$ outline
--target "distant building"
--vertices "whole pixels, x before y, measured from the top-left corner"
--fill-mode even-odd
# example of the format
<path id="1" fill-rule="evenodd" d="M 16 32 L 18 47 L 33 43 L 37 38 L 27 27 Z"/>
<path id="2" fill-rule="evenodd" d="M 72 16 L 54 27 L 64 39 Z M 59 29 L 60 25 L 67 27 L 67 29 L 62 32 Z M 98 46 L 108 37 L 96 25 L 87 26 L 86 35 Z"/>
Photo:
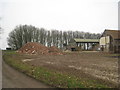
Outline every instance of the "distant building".
<path id="1" fill-rule="evenodd" d="M 72 51 L 76 51 L 87 50 L 98 50 L 99 44 L 99 39 L 84 39 L 74 38 L 73 40 L 72 38 L 67 46 L 67 49 Z"/>
<path id="2" fill-rule="evenodd" d="M 119 53 L 120 51 L 120 31 L 118 30 L 105 30 L 102 35 L 100 39 L 100 46 L 102 51 L 108 52 Z"/>

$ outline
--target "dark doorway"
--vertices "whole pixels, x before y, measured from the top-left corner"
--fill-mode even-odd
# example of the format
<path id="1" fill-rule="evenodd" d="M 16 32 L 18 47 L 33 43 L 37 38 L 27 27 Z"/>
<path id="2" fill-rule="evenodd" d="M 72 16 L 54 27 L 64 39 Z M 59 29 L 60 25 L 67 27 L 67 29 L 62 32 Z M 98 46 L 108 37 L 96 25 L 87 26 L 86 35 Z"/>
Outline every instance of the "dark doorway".
<path id="1" fill-rule="evenodd" d="M 71 48 L 71 51 L 76 51 L 76 48 Z"/>

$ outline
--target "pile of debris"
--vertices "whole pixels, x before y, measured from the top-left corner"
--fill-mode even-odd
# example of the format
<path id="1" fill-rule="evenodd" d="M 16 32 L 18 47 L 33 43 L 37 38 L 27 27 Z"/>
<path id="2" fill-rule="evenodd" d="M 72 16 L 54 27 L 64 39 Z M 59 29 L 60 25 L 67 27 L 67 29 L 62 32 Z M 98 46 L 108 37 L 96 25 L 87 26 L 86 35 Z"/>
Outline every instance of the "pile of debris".
<path id="1" fill-rule="evenodd" d="M 61 50 L 58 48 L 54 46 L 52 46 L 47 49 L 49 49 L 49 53 L 51 54 L 58 55 L 56 54 L 62 55 L 63 54 Z"/>
<path id="2" fill-rule="evenodd" d="M 54 46 L 53 46 L 49 48 L 39 43 L 35 42 L 29 42 L 27 43 L 20 48 L 17 52 L 21 53 L 32 54 L 44 54 L 49 55 L 47 54 L 54 55 L 62 55 L 62 51 L 56 47 Z"/>

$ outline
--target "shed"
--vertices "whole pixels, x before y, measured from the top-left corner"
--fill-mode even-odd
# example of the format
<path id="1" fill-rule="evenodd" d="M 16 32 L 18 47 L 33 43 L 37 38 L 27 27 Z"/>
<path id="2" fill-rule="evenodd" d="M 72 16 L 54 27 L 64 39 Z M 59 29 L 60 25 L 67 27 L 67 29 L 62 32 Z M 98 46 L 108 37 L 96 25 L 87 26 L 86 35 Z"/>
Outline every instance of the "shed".
<path id="1" fill-rule="evenodd" d="M 101 50 L 107 52 L 119 53 L 120 51 L 120 31 L 118 30 L 110 30 L 106 29 L 103 33 L 100 39 L 100 42 Z"/>
<path id="2" fill-rule="evenodd" d="M 74 50 L 92 50 L 96 48 L 96 47 L 99 43 L 99 39 L 86 39 L 74 38 L 75 39 L 71 39 L 67 48 L 73 51 Z"/>

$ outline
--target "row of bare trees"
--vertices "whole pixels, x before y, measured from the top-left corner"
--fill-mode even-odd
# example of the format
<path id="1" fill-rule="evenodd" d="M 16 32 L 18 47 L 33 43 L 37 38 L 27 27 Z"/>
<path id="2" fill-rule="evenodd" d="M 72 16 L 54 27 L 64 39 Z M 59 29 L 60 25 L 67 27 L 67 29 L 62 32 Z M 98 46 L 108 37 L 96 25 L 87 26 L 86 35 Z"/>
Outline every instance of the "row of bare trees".
<path id="1" fill-rule="evenodd" d="M 46 30 L 43 28 L 37 28 L 31 25 L 18 25 L 20 26 L 16 26 L 16 28 L 12 31 L 9 33 L 8 42 L 8 44 L 11 48 L 16 49 L 18 49 L 24 45 L 25 43 L 30 42 L 38 42 L 44 45 L 49 47 L 51 46 L 55 46 L 62 49 L 63 48 L 63 44 L 68 44 L 71 39 L 73 38 L 77 38 L 96 39 L 100 38 L 100 34 L 96 34 L 77 31 L 68 31 L 52 30 Z"/>

